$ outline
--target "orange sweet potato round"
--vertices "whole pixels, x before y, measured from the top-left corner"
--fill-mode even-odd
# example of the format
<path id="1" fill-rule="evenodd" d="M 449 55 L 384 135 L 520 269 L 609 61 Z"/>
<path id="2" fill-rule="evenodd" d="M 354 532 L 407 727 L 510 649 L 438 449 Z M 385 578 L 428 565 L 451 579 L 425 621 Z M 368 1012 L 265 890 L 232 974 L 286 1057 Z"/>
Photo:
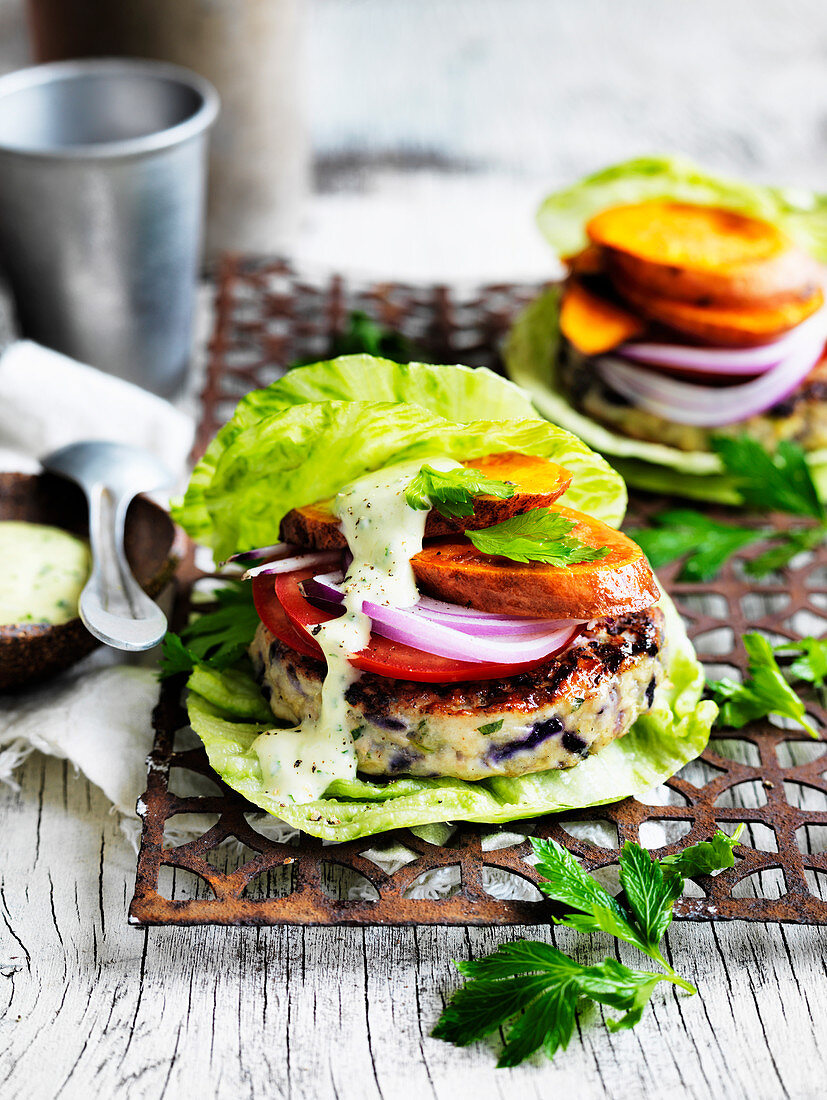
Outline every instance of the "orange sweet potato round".
<path id="1" fill-rule="evenodd" d="M 627 282 L 622 288 L 622 294 L 636 309 L 653 320 L 710 345 L 729 347 L 748 347 L 763 344 L 778 338 L 804 321 L 821 307 L 824 301 L 824 294 L 819 287 L 807 299 L 774 306 L 757 306 L 746 308 L 699 306 L 686 302 L 653 296 Z"/>
<path id="2" fill-rule="evenodd" d="M 642 335 L 647 324 L 640 316 L 586 288 L 578 278 L 570 278 L 566 284 L 561 305 L 560 318 L 561 333 L 584 355 L 597 355 L 610 351 L 622 343 Z"/>
<path id="3" fill-rule="evenodd" d="M 571 474 L 564 468 L 542 457 L 511 452 L 503 452 L 464 461 L 463 465 L 478 470 L 491 479 L 513 482 L 518 489 L 509 500 L 480 495 L 475 501 L 474 515 L 465 517 L 444 517 L 432 510 L 426 518 L 425 537 L 436 537 L 471 529 L 479 529 L 491 526 L 515 515 L 553 503 L 565 492 L 571 482 Z M 339 520 L 331 509 L 331 500 L 291 510 L 281 521 L 280 536 L 284 541 L 316 549 L 344 549 L 347 543 L 339 527 Z"/>
<path id="4" fill-rule="evenodd" d="M 588 620 L 604 616 L 615 616 L 645 609 L 660 598 L 657 584 L 641 549 L 626 536 L 595 519 L 558 504 L 552 509 L 577 523 L 570 534 L 590 547 L 608 547 L 611 553 L 598 561 L 584 562 L 561 568 L 537 562 L 517 563 L 505 558 L 482 554 L 466 539 L 442 539 L 426 545 L 411 561 L 420 588 L 433 596 L 479 610 L 509 615 L 556 619 Z"/>
<path id="5" fill-rule="evenodd" d="M 758 306 L 773 306 L 809 299 L 822 283 L 824 273 L 818 263 L 800 249 L 791 248 L 777 255 L 761 260 L 729 265 L 713 270 L 653 262 L 621 251 L 603 249 L 606 267 L 614 285 L 621 291 L 629 284 L 647 294 L 686 302 L 699 306 L 747 308 Z"/>
<path id="6" fill-rule="evenodd" d="M 767 260 L 783 253 L 791 247 L 790 241 L 779 229 L 765 221 L 718 207 L 683 203 L 653 201 L 607 208 L 592 218 L 586 226 L 587 235 L 593 243 L 652 263 L 670 265 L 695 271 L 717 271 L 727 267 Z"/>

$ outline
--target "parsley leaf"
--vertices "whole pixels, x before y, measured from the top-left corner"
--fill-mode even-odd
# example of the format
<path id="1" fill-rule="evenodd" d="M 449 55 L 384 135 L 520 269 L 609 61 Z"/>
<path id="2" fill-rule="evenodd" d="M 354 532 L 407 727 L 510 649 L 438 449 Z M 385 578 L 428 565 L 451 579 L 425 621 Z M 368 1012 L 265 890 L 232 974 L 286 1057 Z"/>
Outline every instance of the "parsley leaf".
<path id="1" fill-rule="evenodd" d="M 655 985 L 666 976 L 629 968 L 611 958 L 591 967 L 579 964 L 551 945 L 533 940 L 501 945 L 492 955 L 473 962 L 460 962 L 456 964 L 461 973 L 471 980 L 455 994 L 432 1033 L 435 1037 L 460 1045 L 468 1045 L 512 1021 L 505 1035 L 505 1044 L 497 1064 L 501 1067 L 517 1065 L 541 1048 L 549 1058 L 568 1045 L 573 1033 L 578 1002 L 583 996 L 626 1012 L 627 1016 L 614 1023 L 616 1028 L 629 1026 L 638 1019 Z"/>
<path id="2" fill-rule="evenodd" d="M 536 508 L 483 530 L 465 531 L 466 535 L 477 549 L 486 554 L 505 557 L 518 562 L 538 561 L 554 566 L 562 567 L 582 562 L 597 561 L 609 554 L 608 547 L 592 548 L 570 535 L 576 524 L 560 514 L 544 508 Z"/>
<path id="3" fill-rule="evenodd" d="M 742 637 L 748 655 L 750 675 L 742 685 L 728 678 L 708 682 L 707 685 L 720 707 L 717 724 L 725 727 L 740 728 L 749 722 L 772 714 L 791 718 L 800 723 L 811 736 L 817 739 L 819 735 L 807 718 L 805 705 L 784 677 L 777 663 L 770 643 L 760 634 L 751 631 Z"/>
<path id="4" fill-rule="evenodd" d="M 683 890 L 683 879 L 676 875 L 665 877 L 658 861 L 654 860 L 647 850 L 632 842 L 626 842 L 622 848 L 619 860 L 620 868 L 620 880 L 640 933 L 646 944 L 648 955 L 656 948 L 672 919 L 672 906 Z"/>
<path id="5" fill-rule="evenodd" d="M 738 550 L 767 536 L 766 530 L 732 525 L 718 522 L 693 509 L 676 509 L 661 513 L 653 518 L 658 527 L 645 529 L 634 529 L 628 533 L 641 547 L 655 570 L 679 557 L 687 556 L 677 579 L 688 581 L 706 581 L 715 577 L 727 559 Z"/>
<path id="6" fill-rule="evenodd" d="M 213 596 L 218 605 L 215 610 L 205 612 L 184 628 L 179 635 L 168 632 L 164 638 L 160 663 L 160 677 L 164 678 L 183 672 L 187 672 L 201 664 L 221 671 L 234 664 L 245 654 L 259 624 L 259 618 L 253 603 L 251 585 L 236 584 L 216 591 Z"/>
<path id="7" fill-rule="evenodd" d="M 663 967 L 663 973 L 633 969 L 610 957 L 592 966 L 579 963 L 549 944 L 529 940 L 500 945 L 493 954 L 478 960 L 455 963 L 468 982 L 454 994 L 433 1031 L 435 1037 L 460 1045 L 468 1045 L 502 1027 L 505 1039 L 498 1066 L 515 1066 L 540 1049 L 550 1058 L 571 1041 L 580 1004 L 592 1001 L 618 1010 L 624 1014 L 606 1022 L 612 1032 L 633 1027 L 640 1019 L 656 985 L 664 980 L 694 993 L 694 987 L 677 975 L 664 959 L 658 944 L 671 919 L 674 900 L 682 893 L 685 875 L 705 874 L 734 864 L 733 850 L 741 830 L 732 839 L 719 831 L 711 840 L 699 843 L 659 862 L 637 844 L 626 843 L 620 855 L 621 875 L 627 906 L 608 894 L 571 854 L 554 841 L 532 839 L 538 872 L 546 879 L 539 886 L 549 896 L 576 911 L 556 921 L 585 932 L 607 931 L 636 946 Z"/>
<path id="8" fill-rule="evenodd" d="M 350 313 L 344 331 L 334 336 L 330 343 L 329 358 L 353 354 L 366 354 L 406 364 L 412 361 L 429 362 L 428 354 L 402 334 L 375 321 L 366 312 L 357 310 Z M 319 357 L 318 354 L 308 358 L 301 358 L 291 362 L 289 369 L 318 362 Z"/>
<path id="9" fill-rule="evenodd" d="M 477 728 L 478 731 L 485 736 L 489 736 L 500 731 L 504 723 L 504 719 L 500 719 L 489 723 L 484 724 Z"/>
<path id="10" fill-rule="evenodd" d="M 555 923 L 560 923 L 584 933 L 606 932 L 645 951 L 646 940 L 629 920 L 627 914 L 617 901 L 587 872 L 573 855 L 553 840 L 531 840 L 535 854 L 539 858 L 535 866 L 545 880 L 537 885 L 547 896 L 579 912 L 555 919 Z"/>
<path id="11" fill-rule="evenodd" d="M 162 679 L 181 673 L 191 671 L 195 660 L 194 656 L 184 644 L 180 636 L 173 632 L 167 631 L 163 639 L 160 661 L 160 675 Z"/>
<path id="12" fill-rule="evenodd" d="M 779 531 L 770 536 L 779 543 L 745 564 L 744 569 L 748 575 L 759 578 L 774 572 L 779 572 L 786 567 L 795 556 L 804 551 L 815 549 L 827 538 L 827 527 L 820 525 L 813 527 L 792 529 L 784 532 Z"/>
<path id="13" fill-rule="evenodd" d="M 768 539 L 776 544 L 744 565 L 748 575 L 762 577 L 785 568 L 798 553 L 816 548 L 827 538 L 827 513 L 812 478 L 803 448 L 785 440 L 773 454 L 747 436 L 732 438 L 720 436 L 713 439 L 713 445 L 746 504 L 762 513 L 775 510 L 820 521 L 816 526 L 795 528 L 785 531 L 740 526 L 716 521 L 693 509 L 674 509 L 653 517 L 654 529 L 635 529 L 629 533 L 643 549 L 655 569 L 679 558 L 686 558 L 677 579 L 685 581 L 706 581 L 714 578 L 730 555 L 744 547 Z"/>
<path id="14" fill-rule="evenodd" d="M 745 827 L 742 822 L 731 838 L 719 830 L 710 841 L 703 841 L 674 854 L 664 857 L 659 861 L 665 875 L 678 875 L 683 878 L 701 875 L 708 875 L 712 872 L 734 866 L 734 850 Z"/>
<path id="15" fill-rule="evenodd" d="M 793 678 L 811 683 L 816 687 L 820 689 L 824 688 L 827 677 L 827 639 L 821 639 L 810 636 L 806 636 L 795 642 L 774 646 L 774 654 L 784 654 L 793 653 L 798 655 L 789 666 L 789 671 Z"/>
<path id="16" fill-rule="evenodd" d="M 811 476 L 804 451 L 798 444 L 783 440 L 772 455 L 761 444 L 745 435 L 734 438 L 720 436 L 713 438 L 712 443 L 746 504 L 761 512 L 773 510 L 825 520 L 827 515 Z"/>
<path id="17" fill-rule="evenodd" d="M 405 492 L 406 503 L 412 508 L 419 510 L 427 510 L 434 508 L 442 515 L 448 517 L 469 516 L 474 514 L 474 497 L 481 495 L 492 496 L 499 499 L 510 499 L 517 489 L 514 484 L 488 478 L 478 470 L 464 467 L 441 472 L 428 465 L 423 465 Z"/>
<path id="18" fill-rule="evenodd" d="M 585 968 L 580 983 L 581 992 L 595 1001 L 616 1008 L 625 1010 L 625 1015 L 618 1019 L 607 1018 L 606 1023 L 611 1032 L 633 1027 L 638 1023 L 655 987 L 659 981 L 668 980 L 665 976 L 630 968 L 610 957 L 597 966 Z"/>
<path id="19" fill-rule="evenodd" d="M 334 338 L 332 348 L 332 357 L 362 353 L 406 364 L 413 360 L 423 361 L 423 353 L 409 339 L 399 332 L 383 325 L 369 317 L 365 312 L 356 310 L 350 313 L 347 327 L 343 333 Z"/>

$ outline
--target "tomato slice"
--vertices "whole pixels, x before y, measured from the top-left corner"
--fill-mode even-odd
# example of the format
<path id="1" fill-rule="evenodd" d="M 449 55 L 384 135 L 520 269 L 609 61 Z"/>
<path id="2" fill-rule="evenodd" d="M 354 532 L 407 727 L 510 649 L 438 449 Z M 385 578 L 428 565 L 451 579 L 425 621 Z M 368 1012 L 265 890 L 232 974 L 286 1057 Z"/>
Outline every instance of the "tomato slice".
<path id="1" fill-rule="evenodd" d="M 425 682 L 464 682 L 499 678 L 534 669 L 548 662 L 549 657 L 518 664 L 483 663 L 455 661 L 412 648 L 372 634 L 369 645 L 350 661 L 355 667 L 389 678 Z M 305 599 L 299 587 L 301 582 L 313 576 L 317 569 L 310 568 L 287 574 L 254 577 L 253 592 L 256 609 L 265 627 L 287 645 L 305 655 L 323 659 L 322 651 L 309 631 L 313 626 L 329 621 L 336 616 L 314 606 Z"/>
<path id="2" fill-rule="evenodd" d="M 293 627 L 276 595 L 273 576 L 260 576 L 253 579 L 253 595 L 255 607 L 260 619 L 270 633 L 294 650 L 306 656 L 318 658 L 322 657 L 320 648 L 313 638 Z M 305 576 L 312 576 L 315 570 L 304 570 Z"/>

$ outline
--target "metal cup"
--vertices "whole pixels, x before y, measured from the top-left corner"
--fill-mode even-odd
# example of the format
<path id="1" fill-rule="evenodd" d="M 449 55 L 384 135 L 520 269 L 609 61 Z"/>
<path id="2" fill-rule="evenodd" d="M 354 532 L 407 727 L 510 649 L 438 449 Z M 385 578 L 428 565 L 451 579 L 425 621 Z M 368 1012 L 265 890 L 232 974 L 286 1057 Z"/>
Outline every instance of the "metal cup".
<path id="1" fill-rule="evenodd" d="M 207 132 L 218 112 L 218 95 L 207 81 L 186 69 L 153 61 L 94 59 L 41 65 L 0 77 L 0 270 L 11 286 L 23 335 L 160 394 L 169 395 L 182 385 L 191 354 L 194 305 L 203 227 Z"/>

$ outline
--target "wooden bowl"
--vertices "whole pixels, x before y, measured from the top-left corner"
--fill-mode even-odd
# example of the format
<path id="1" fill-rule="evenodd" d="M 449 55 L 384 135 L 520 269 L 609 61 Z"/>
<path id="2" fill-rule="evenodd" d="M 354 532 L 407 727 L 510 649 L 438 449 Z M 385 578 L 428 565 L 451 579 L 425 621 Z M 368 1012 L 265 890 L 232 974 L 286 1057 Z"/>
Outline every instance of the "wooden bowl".
<path id="1" fill-rule="evenodd" d="M 19 688 L 45 679 L 67 668 L 101 644 L 77 617 L 63 624 L 28 624 L 0 625 L 0 692 Z M 15 520 L 53 525 L 83 537 L 88 537 L 88 510 L 84 493 L 73 483 L 50 474 L 34 475 L 0 472 L 0 520 Z M 167 513 L 146 498 L 138 497 L 129 506 L 125 528 L 125 549 L 127 558 L 138 582 L 151 597 L 157 596 L 171 579 L 179 560 L 181 549 L 176 529 Z"/>

